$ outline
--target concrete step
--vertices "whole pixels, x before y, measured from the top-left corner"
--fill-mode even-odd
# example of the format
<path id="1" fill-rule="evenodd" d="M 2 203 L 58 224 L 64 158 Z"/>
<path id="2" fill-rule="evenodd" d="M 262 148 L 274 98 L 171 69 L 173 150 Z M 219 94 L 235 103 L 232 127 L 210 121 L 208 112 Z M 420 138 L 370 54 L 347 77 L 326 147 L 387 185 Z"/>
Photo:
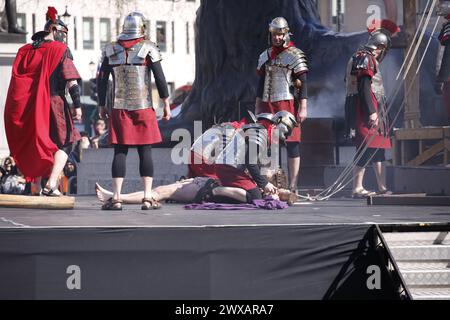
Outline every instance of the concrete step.
<path id="1" fill-rule="evenodd" d="M 414 300 L 450 300 L 450 287 L 435 287 L 429 286 L 431 287 L 410 287 L 409 289 L 412 295 Z"/>
<path id="2" fill-rule="evenodd" d="M 439 245 L 450 245 L 450 237 L 449 232 L 410 232 L 408 233 L 399 232 L 395 233 L 388 233 L 382 234 L 390 246 L 405 246 L 412 245 L 416 246 Z"/>
<path id="3" fill-rule="evenodd" d="M 402 261 L 413 261 L 446 260 L 450 260 L 450 245 L 428 245 L 424 246 L 420 245 L 393 246 L 391 246 L 388 241 L 388 245 L 394 257 L 397 262 Z"/>

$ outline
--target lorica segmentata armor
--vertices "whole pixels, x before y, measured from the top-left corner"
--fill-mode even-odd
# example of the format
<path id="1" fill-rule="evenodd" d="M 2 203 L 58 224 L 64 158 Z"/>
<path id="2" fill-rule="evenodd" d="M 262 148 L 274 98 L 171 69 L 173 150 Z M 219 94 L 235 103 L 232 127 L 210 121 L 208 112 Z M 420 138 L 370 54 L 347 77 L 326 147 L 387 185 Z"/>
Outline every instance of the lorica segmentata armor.
<path id="1" fill-rule="evenodd" d="M 115 83 L 114 86 L 114 99 L 113 108 L 117 109 L 134 110 L 152 108 L 151 84 L 149 71 L 146 62 L 147 56 L 152 63 L 162 60 L 158 47 L 153 43 L 147 40 L 144 40 L 130 48 L 126 49 L 119 44 L 114 42 L 105 46 L 103 55 L 109 59 L 109 64 L 113 67 Z"/>
<path id="2" fill-rule="evenodd" d="M 115 109 L 135 110 L 150 108 L 152 104 L 151 94 L 149 85 L 149 74 L 146 66 L 121 65 L 114 68 L 115 74 L 115 86 L 114 95 L 115 93 L 114 106 Z"/>
<path id="3" fill-rule="evenodd" d="M 361 51 L 363 52 L 359 52 L 351 58 L 347 66 L 346 81 L 347 97 L 352 96 L 358 95 L 358 83 L 357 74 L 359 70 L 369 70 L 373 75 L 371 82 L 371 89 L 375 96 L 378 103 L 382 105 L 385 101 L 385 93 L 382 76 L 380 69 L 380 65 L 378 61 L 367 52 Z"/>
<path id="4" fill-rule="evenodd" d="M 260 57 L 258 65 L 258 69 L 265 68 L 265 80 L 262 100 L 265 102 L 274 102 L 294 99 L 293 90 L 293 83 L 292 76 L 295 74 L 308 71 L 306 56 L 300 49 L 294 47 L 290 47 L 278 55 L 274 60 L 270 59 L 271 49 L 265 51 Z"/>

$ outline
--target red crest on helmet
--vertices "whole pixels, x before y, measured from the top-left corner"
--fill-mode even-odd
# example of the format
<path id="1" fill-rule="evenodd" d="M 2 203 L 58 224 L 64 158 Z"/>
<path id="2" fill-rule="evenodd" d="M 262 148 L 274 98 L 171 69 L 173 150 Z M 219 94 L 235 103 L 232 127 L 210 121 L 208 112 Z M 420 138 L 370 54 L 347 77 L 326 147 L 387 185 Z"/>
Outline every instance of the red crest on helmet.
<path id="1" fill-rule="evenodd" d="M 370 25 L 368 27 L 368 32 L 371 33 L 378 30 L 382 29 L 386 30 L 393 36 L 399 32 L 400 32 L 400 28 L 393 22 L 392 21 L 387 19 L 381 20 L 376 20 L 374 19 Z"/>
<path id="2" fill-rule="evenodd" d="M 53 20 L 51 21 L 56 22 L 57 17 L 57 13 L 58 13 L 56 9 L 54 7 L 50 7 L 49 5 L 48 10 L 46 14 L 46 19 L 47 21 L 49 20 Z"/>

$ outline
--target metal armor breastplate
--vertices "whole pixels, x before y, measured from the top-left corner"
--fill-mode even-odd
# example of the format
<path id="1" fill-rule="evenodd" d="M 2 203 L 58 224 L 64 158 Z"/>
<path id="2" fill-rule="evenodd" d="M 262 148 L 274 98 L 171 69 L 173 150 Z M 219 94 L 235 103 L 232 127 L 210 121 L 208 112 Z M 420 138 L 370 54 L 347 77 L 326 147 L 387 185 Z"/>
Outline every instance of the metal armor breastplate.
<path id="1" fill-rule="evenodd" d="M 379 64 L 377 60 L 377 64 L 376 68 L 377 72 L 374 75 L 372 79 L 372 90 L 378 102 L 384 104 L 385 95 L 385 91 L 384 89 L 382 76 Z"/>
<path id="2" fill-rule="evenodd" d="M 294 99 L 294 97 L 290 90 L 292 86 L 292 71 L 286 67 L 282 66 L 277 60 L 272 60 L 266 67 L 266 73 L 264 85 L 263 97 L 262 101 L 267 102 L 271 101 L 274 102 L 285 100 L 290 100 Z"/>
<path id="3" fill-rule="evenodd" d="M 270 101 L 274 102 L 294 99 L 292 92 L 292 73 L 307 72 L 308 70 L 306 58 L 303 52 L 299 49 L 292 46 L 281 53 L 273 60 L 269 58 L 271 53 L 270 50 L 263 53 L 260 57 L 258 69 L 262 63 L 265 63 L 265 80 L 262 100 L 266 102 Z"/>
<path id="4" fill-rule="evenodd" d="M 248 124 L 237 130 L 236 132 L 220 154 L 216 157 L 215 164 L 224 164 L 232 166 L 236 168 L 245 168 L 246 144 L 246 137 L 249 144 L 248 152 L 260 152 L 256 155 L 265 155 L 267 151 L 268 141 L 268 136 L 266 128 L 259 124 Z M 250 154 L 250 159 L 253 159 L 252 154 Z"/>
<path id="5" fill-rule="evenodd" d="M 152 43 L 148 41 L 142 41 L 127 49 L 116 43 L 112 43 L 105 46 L 104 54 L 109 60 L 109 64 L 113 67 L 115 83 L 114 84 L 114 100 L 113 109 L 137 110 L 152 108 L 151 84 L 149 73 L 146 63 L 147 56 L 154 62 L 160 60 L 159 52 L 156 46 Z"/>
<path id="6" fill-rule="evenodd" d="M 152 107 L 152 103 L 149 82 L 149 73 L 145 65 L 140 66 L 130 65 L 121 65 L 114 68 L 115 80 L 115 86 L 114 109 L 136 110 L 145 109 Z"/>

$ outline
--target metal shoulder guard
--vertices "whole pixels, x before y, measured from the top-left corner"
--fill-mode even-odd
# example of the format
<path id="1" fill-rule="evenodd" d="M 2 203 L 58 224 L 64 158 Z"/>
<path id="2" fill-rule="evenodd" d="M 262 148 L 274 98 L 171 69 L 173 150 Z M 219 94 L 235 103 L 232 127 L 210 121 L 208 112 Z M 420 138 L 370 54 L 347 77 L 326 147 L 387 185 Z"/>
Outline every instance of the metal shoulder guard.
<path id="1" fill-rule="evenodd" d="M 125 49 L 121 46 L 115 42 L 113 42 L 105 45 L 105 46 L 102 53 L 103 57 L 107 57 L 110 58 L 110 57 L 121 53 L 125 51 Z"/>
<path id="2" fill-rule="evenodd" d="M 439 41 L 441 42 L 441 45 L 445 46 L 450 44 L 450 21 L 446 22 L 443 27 L 439 37 Z"/>
<path id="3" fill-rule="evenodd" d="M 262 125 L 258 123 L 251 123 L 253 124 L 248 124 L 243 126 L 242 129 L 244 133 L 244 136 L 249 139 L 248 140 L 249 146 L 256 146 L 262 151 L 266 151 L 268 147 L 268 133 L 266 128 Z"/>
<path id="4" fill-rule="evenodd" d="M 299 73 L 308 72 L 307 58 L 303 51 L 298 48 L 294 47 L 290 47 L 284 51 L 286 53 L 282 55 L 282 63 L 292 70 L 295 74 Z"/>
<path id="5" fill-rule="evenodd" d="M 148 56 L 150 57 L 151 62 L 155 63 L 162 60 L 162 58 L 159 47 L 154 43 L 148 40 L 144 40 L 142 43 L 142 46 L 139 51 L 137 55 L 141 58 L 144 59 Z"/>
<path id="6" fill-rule="evenodd" d="M 213 127 L 207 130 L 192 144 L 191 151 L 201 155 L 203 159 L 209 163 L 214 163 L 215 159 L 219 156 L 220 152 L 231 142 L 237 131 L 230 123 L 224 123 Z"/>
<path id="7" fill-rule="evenodd" d="M 369 53 L 362 51 L 358 51 L 352 58 L 352 67 L 351 74 L 354 75 L 358 74 L 361 71 L 366 71 L 369 75 L 369 73 L 373 75 L 374 74 L 376 73 L 376 66 L 373 62 L 373 58 Z"/>
<path id="8" fill-rule="evenodd" d="M 113 43 L 108 43 L 104 48 L 102 54 L 102 59 L 103 61 L 105 57 L 109 59 L 109 64 L 112 65 L 118 65 L 125 64 L 126 62 L 126 58 L 125 49 L 121 46 L 115 42 L 111 42 Z"/>
<path id="9" fill-rule="evenodd" d="M 261 69 L 265 63 L 269 60 L 270 54 L 270 50 L 272 49 L 266 49 L 261 53 L 259 57 L 257 70 L 261 70 Z"/>

